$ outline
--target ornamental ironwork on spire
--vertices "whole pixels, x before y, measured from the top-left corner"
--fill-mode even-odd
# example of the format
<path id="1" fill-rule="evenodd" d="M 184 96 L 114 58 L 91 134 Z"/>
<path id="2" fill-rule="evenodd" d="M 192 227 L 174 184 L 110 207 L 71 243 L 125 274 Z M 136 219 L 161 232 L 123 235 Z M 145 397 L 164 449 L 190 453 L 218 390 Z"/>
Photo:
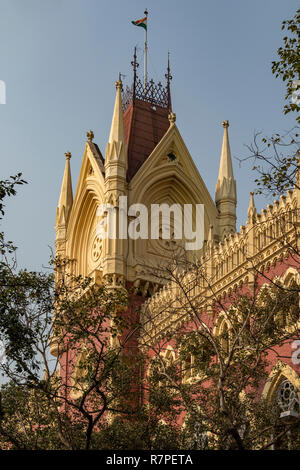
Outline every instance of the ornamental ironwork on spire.
<path id="1" fill-rule="evenodd" d="M 137 61 L 136 48 L 134 50 L 134 59 L 131 63 L 133 70 L 133 83 L 131 87 L 127 86 L 123 92 L 122 100 L 123 106 L 123 113 L 127 109 L 132 102 L 134 103 L 136 99 L 142 101 L 147 102 L 154 106 L 159 106 L 172 112 L 171 102 L 170 83 L 172 79 L 172 76 L 170 72 L 169 52 L 168 55 L 168 63 L 167 72 L 165 75 L 167 83 L 164 87 L 161 82 L 155 83 L 153 79 L 147 81 L 146 86 L 140 78 L 138 77 L 137 72 L 139 65 Z"/>

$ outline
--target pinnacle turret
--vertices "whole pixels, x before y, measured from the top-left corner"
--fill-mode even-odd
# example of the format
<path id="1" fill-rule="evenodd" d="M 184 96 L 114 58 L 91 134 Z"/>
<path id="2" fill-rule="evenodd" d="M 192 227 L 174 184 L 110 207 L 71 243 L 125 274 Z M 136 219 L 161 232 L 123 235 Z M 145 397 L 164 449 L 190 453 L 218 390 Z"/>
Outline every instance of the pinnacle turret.
<path id="1" fill-rule="evenodd" d="M 217 182 L 216 187 L 216 202 L 224 197 L 232 199 L 236 202 L 236 184 L 234 178 L 232 164 L 231 154 L 229 142 L 228 133 L 229 121 L 223 121 L 224 133 L 221 153 L 220 162 L 219 173 Z"/>
<path id="2" fill-rule="evenodd" d="M 227 120 L 222 122 L 224 129 L 224 133 L 221 154 L 219 172 L 216 188 L 215 198 L 217 207 L 219 211 L 219 230 L 221 238 L 225 235 L 236 231 L 236 205 L 237 201 L 236 190 L 236 182 L 234 178 L 232 164 L 231 154 L 228 135 L 229 122 Z"/>
<path id="3" fill-rule="evenodd" d="M 116 96 L 114 109 L 108 144 L 107 144 L 105 157 L 106 161 L 105 163 L 106 165 L 110 162 L 114 161 L 118 161 L 119 163 L 123 163 L 123 165 L 127 166 L 127 157 L 125 136 L 124 129 L 124 121 L 123 114 L 121 93 L 122 89 L 122 81 L 120 80 L 116 82 Z"/>
<path id="4" fill-rule="evenodd" d="M 71 153 L 66 151 L 65 156 L 66 157 L 65 168 L 61 188 L 60 196 L 58 204 L 57 213 L 57 222 L 59 225 L 63 224 L 67 224 L 70 212 L 72 207 L 73 201 L 73 195 L 70 164 Z"/>
<path id="5" fill-rule="evenodd" d="M 248 219 L 251 220 L 256 214 L 257 213 L 254 200 L 254 193 L 252 192 L 250 192 L 250 198 L 248 210 Z"/>

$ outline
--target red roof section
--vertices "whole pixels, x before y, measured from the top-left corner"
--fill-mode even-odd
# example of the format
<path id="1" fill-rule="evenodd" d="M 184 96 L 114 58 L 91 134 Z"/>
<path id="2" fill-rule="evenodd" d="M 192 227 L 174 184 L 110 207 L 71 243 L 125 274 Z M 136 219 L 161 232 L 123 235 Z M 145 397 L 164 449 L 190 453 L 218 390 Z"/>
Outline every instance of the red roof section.
<path id="1" fill-rule="evenodd" d="M 128 148 L 128 181 L 130 181 L 135 174 L 149 156 L 168 129 L 170 124 L 168 118 L 169 111 L 165 108 L 155 105 L 154 107 L 151 103 L 137 99 L 131 102 L 124 114 L 124 128 L 126 141 Z"/>

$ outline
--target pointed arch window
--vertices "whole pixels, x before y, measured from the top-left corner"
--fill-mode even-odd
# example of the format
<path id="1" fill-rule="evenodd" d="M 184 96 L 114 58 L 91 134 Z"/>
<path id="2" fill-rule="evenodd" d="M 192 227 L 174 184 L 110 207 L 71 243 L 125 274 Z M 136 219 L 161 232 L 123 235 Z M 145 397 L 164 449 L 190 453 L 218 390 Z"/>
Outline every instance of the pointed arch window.
<path id="1" fill-rule="evenodd" d="M 222 354 L 226 356 L 228 355 L 230 347 L 230 332 L 231 326 L 229 321 L 224 312 L 220 314 L 220 315 L 216 322 L 215 329 L 214 328 L 215 335 L 219 340 L 219 344 Z"/>
<path id="2" fill-rule="evenodd" d="M 280 435 L 283 429 L 281 424 L 290 423 L 296 420 L 298 421 L 300 418 L 299 410 L 300 412 L 299 392 L 293 383 L 283 376 L 276 389 L 273 398 L 275 416 L 277 416 L 277 418 L 272 435 L 273 438 L 278 436 L 273 444 L 271 448 L 273 450 L 292 449 L 296 440 L 299 438 L 297 429 L 292 427 L 287 429 L 287 432 L 282 435 Z"/>
<path id="3" fill-rule="evenodd" d="M 279 385 L 276 392 L 276 401 L 279 408 L 282 412 L 293 411 L 299 414 L 300 409 L 299 408 L 300 404 L 299 402 L 298 393 L 294 385 L 287 379 L 283 379 Z"/>

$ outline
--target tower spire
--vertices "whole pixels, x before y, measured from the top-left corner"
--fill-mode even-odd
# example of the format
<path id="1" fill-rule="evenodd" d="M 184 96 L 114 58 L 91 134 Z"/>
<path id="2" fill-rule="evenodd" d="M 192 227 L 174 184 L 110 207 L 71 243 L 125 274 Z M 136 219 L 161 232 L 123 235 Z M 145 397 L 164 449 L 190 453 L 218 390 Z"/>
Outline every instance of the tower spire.
<path id="1" fill-rule="evenodd" d="M 220 162 L 219 173 L 217 185 L 222 182 L 223 178 L 233 178 L 233 172 L 230 148 L 228 134 L 229 121 L 227 120 L 222 122 L 222 124 L 224 128 L 224 133 L 222 147 Z"/>
<path id="2" fill-rule="evenodd" d="M 124 281 L 126 274 L 126 263 L 125 259 L 126 243 L 126 239 L 118 239 L 119 215 L 124 209 L 121 207 L 120 196 L 127 196 L 127 182 L 126 178 L 127 170 L 127 147 L 125 139 L 123 114 L 121 93 L 122 87 L 122 81 L 119 79 L 116 83 L 116 94 L 115 103 L 112 121 L 109 138 L 106 149 L 105 160 L 104 202 L 113 205 L 116 216 L 108 219 L 109 230 L 113 236 L 103 243 L 103 249 L 102 253 L 103 257 L 103 279 L 110 283 L 116 284 L 118 279 Z"/>
<path id="3" fill-rule="evenodd" d="M 62 221 L 64 218 L 64 222 L 67 223 L 73 202 L 73 194 L 72 187 L 71 172 L 70 165 L 71 153 L 66 151 L 65 156 L 66 160 L 65 164 L 65 168 L 62 182 L 60 196 L 58 206 L 58 221 Z"/>
<path id="4" fill-rule="evenodd" d="M 106 166 L 110 161 L 117 160 L 127 165 L 126 148 L 124 128 L 124 124 L 121 93 L 122 89 L 122 82 L 123 81 L 119 80 L 115 83 L 116 87 L 116 96 L 114 109 L 112 121 L 108 143 L 106 149 Z"/>
<path id="5" fill-rule="evenodd" d="M 225 120 L 222 124 L 224 128 L 224 132 L 221 155 L 220 162 L 219 173 L 216 188 L 215 198 L 217 207 L 219 211 L 219 225 L 221 238 L 225 235 L 236 231 L 236 205 L 237 201 L 236 190 L 236 182 L 234 178 L 228 134 L 229 121 Z"/>

